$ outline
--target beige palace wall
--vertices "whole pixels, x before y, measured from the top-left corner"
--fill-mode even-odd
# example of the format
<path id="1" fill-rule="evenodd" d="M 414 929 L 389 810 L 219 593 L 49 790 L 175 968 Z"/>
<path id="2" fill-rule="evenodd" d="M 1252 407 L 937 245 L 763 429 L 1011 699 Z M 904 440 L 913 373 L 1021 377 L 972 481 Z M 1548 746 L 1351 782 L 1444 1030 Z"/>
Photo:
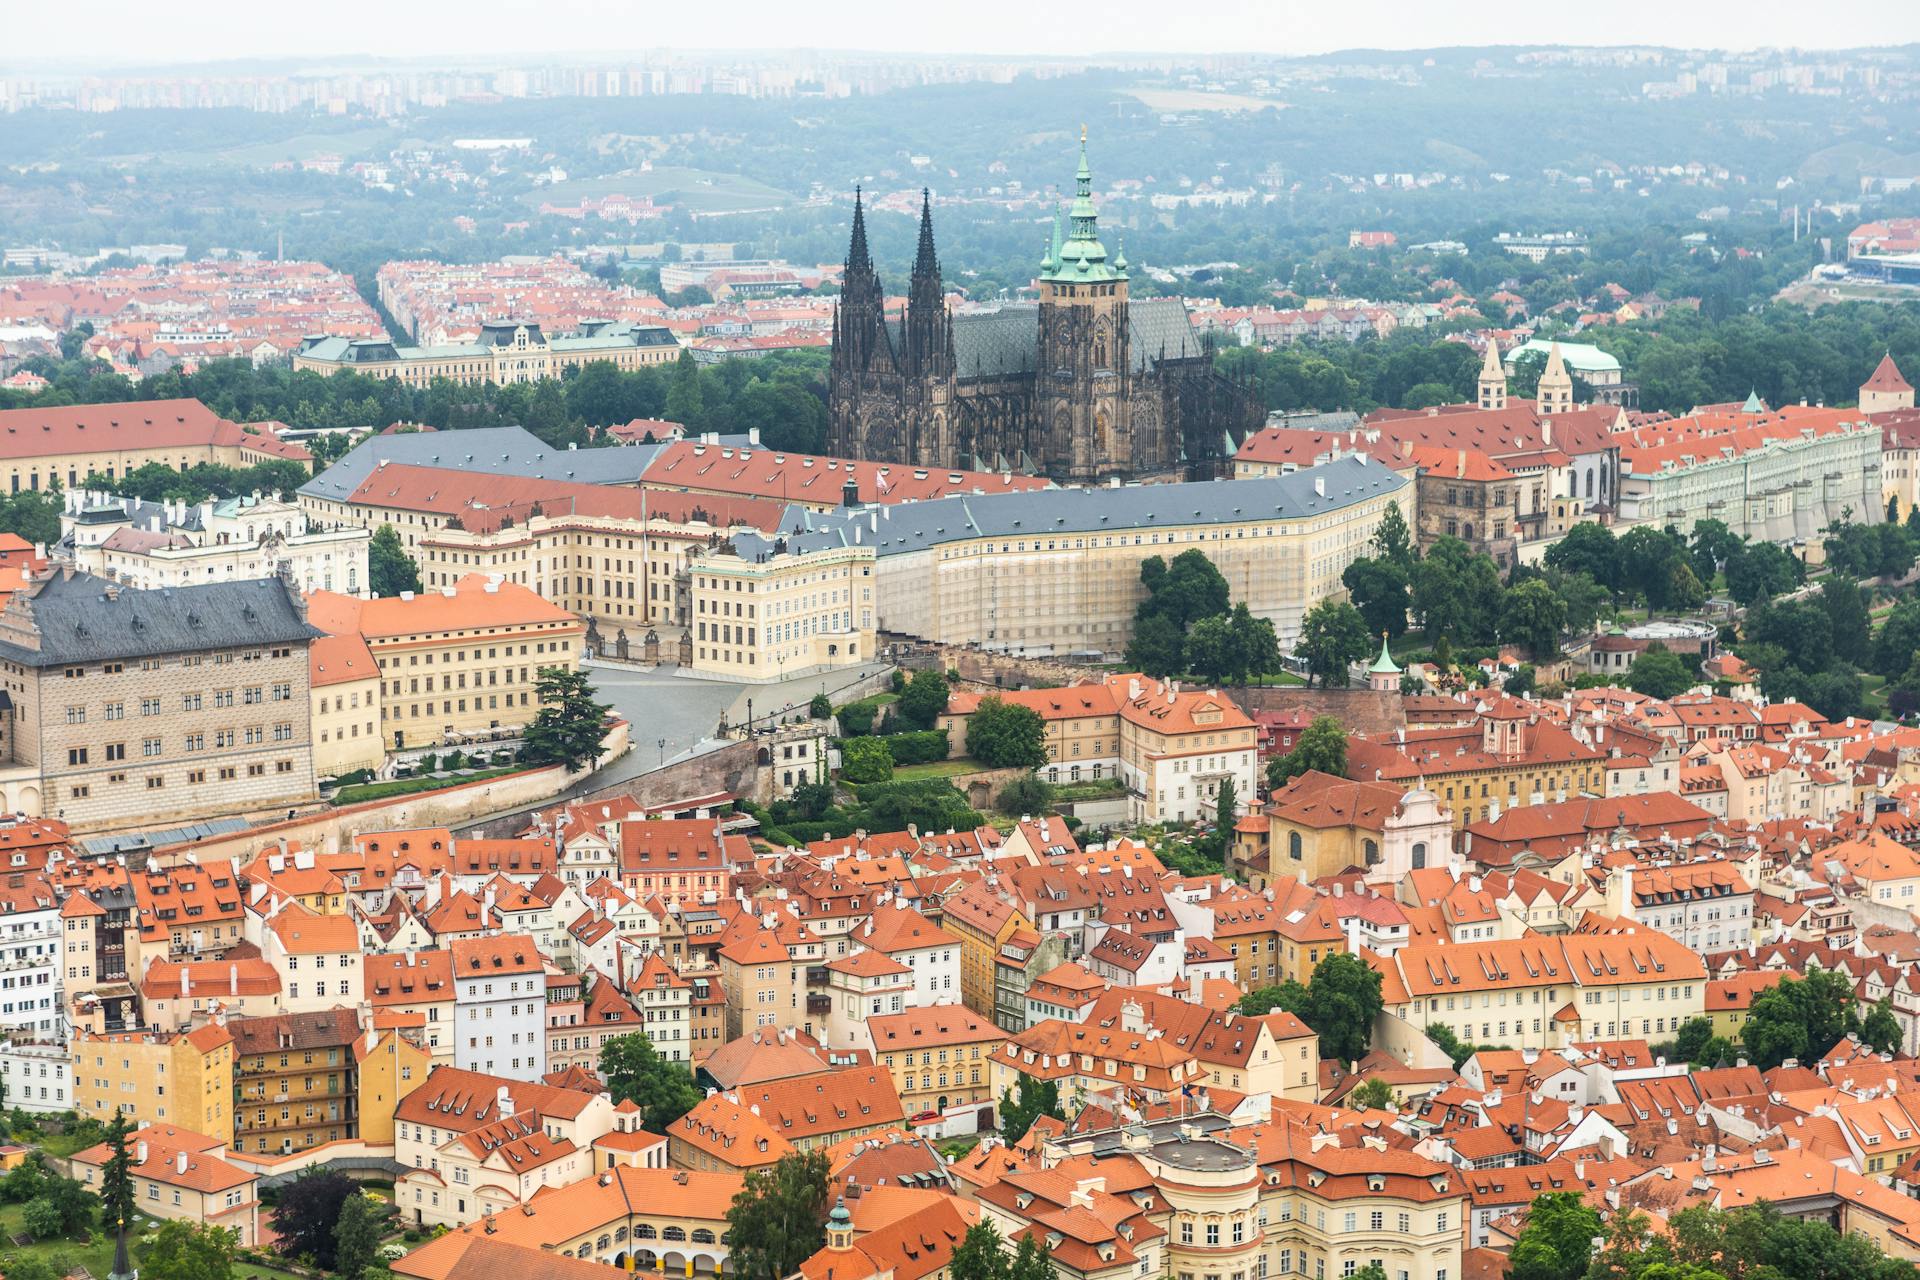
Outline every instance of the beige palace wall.
<path id="1" fill-rule="evenodd" d="M 1236 602 L 1245 600 L 1255 615 L 1271 619 L 1283 647 L 1297 639 L 1306 611 L 1326 596 L 1345 597 L 1341 574 L 1352 561 L 1363 556 L 1389 504 L 1397 503 L 1410 526 L 1415 520 L 1413 485 L 1403 487 L 1309 519 L 1181 526 L 1152 530 L 1052 537 L 980 537 L 878 558 L 879 629 L 950 644 L 973 644 L 1034 656 L 1096 650 L 1112 654 L 1127 645 L 1136 606 L 1146 596 L 1139 577 L 1141 561 L 1154 554 L 1168 560 L 1197 547 L 1223 572 Z"/>

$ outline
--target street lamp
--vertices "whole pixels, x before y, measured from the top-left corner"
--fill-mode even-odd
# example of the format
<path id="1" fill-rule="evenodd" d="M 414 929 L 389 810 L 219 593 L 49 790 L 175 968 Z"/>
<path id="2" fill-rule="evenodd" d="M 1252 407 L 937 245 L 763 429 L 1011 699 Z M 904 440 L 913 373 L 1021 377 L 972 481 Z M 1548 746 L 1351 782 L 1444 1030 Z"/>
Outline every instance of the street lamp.
<path id="1" fill-rule="evenodd" d="M 664 737 L 660 737 L 657 741 L 660 755 L 660 766 L 664 768 L 664 751 L 667 741 Z"/>

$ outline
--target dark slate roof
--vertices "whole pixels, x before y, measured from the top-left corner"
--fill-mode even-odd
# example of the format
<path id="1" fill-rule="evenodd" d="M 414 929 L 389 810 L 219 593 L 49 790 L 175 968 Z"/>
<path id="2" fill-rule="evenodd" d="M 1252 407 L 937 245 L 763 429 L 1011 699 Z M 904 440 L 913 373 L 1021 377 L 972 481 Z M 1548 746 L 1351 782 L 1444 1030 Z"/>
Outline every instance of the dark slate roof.
<path id="1" fill-rule="evenodd" d="M 1204 348 L 1194 331 L 1183 299 L 1176 297 L 1134 299 L 1129 305 L 1129 335 L 1133 370 L 1140 373 L 1162 358 L 1171 359 L 1192 358 L 1204 355 Z"/>
<path id="2" fill-rule="evenodd" d="M 42 644 L 38 651 L 0 641 L 0 655 L 28 666 L 66 665 L 260 645 L 305 643 L 323 634 L 306 622 L 285 580 L 272 578 L 148 590 L 119 588 L 113 599 L 106 593 L 111 583 L 89 574 L 55 577 L 29 598 L 17 592 L 8 608 L 29 607 Z"/>
<path id="3" fill-rule="evenodd" d="M 750 560 L 774 549 L 774 538 L 784 538 L 792 552 L 853 544 L 875 545 L 877 556 L 904 554 L 944 543 L 984 536 L 1009 537 L 1144 531 L 1183 525 L 1317 517 L 1408 486 L 1409 480 L 1362 454 L 1280 476 L 1174 484 L 1078 488 L 961 496 L 820 514 L 795 505 L 784 512 L 777 535 L 736 534 L 732 540 L 739 555 Z"/>
<path id="4" fill-rule="evenodd" d="M 522 427 L 508 427 L 370 436 L 299 490 L 299 494 L 323 500 L 346 501 L 383 461 L 403 464 L 549 480 L 618 485 L 634 485 L 665 445 L 636 445 L 578 450 L 554 450 Z"/>
<path id="5" fill-rule="evenodd" d="M 953 337 L 956 371 L 961 378 L 988 378 L 1030 374 L 1036 369 L 1038 342 L 1038 308 L 1034 306 L 1012 306 L 999 311 L 956 315 L 953 319 Z"/>
<path id="6" fill-rule="evenodd" d="M 1039 328 L 1039 307 L 1035 304 L 1019 304 L 988 312 L 964 313 L 953 316 L 953 337 L 957 375 L 963 378 L 1016 376 L 1036 371 Z M 1205 353 L 1193 329 L 1183 300 L 1175 296 L 1131 300 L 1128 318 L 1132 372 L 1146 372 L 1160 359 L 1198 358 Z"/>

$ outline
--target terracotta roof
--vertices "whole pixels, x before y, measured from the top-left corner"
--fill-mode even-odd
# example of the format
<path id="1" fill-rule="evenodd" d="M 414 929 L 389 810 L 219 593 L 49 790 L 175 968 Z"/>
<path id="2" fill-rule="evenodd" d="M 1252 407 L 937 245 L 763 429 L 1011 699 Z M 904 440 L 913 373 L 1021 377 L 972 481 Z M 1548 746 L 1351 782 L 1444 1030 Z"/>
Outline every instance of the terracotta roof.
<path id="1" fill-rule="evenodd" d="M 394 1119 L 463 1134 L 501 1119 L 498 1104 L 502 1089 L 506 1091 L 515 1115 L 526 1113 L 567 1118 L 578 1116 L 596 1097 L 597 1093 L 516 1080 L 440 1065 L 431 1071 L 425 1081 L 401 1099 L 394 1109 Z"/>
<path id="2" fill-rule="evenodd" d="M 906 1010 L 890 1014 L 869 1014 L 865 1020 L 876 1054 L 919 1047 L 940 1047 L 1002 1041 L 1007 1037 L 999 1027 L 962 1005 L 947 1004 Z"/>
<path id="3" fill-rule="evenodd" d="M 322 635 L 311 642 L 309 649 L 310 685 L 315 688 L 356 681 L 379 678 L 378 667 L 364 639 L 358 634 Z"/>
<path id="4" fill-rule="evenodd" d="M 357 633 L 369 640 L 407 640 L 502 627 L 535 626 L 557 635 L 569 635 L 584 630 L 577 618 L 525 587 L 474 572 L 461 578 L 453 587 L 416 594 L 412 600 L 395 597 L 364 600 L 321 590 L 307 597 L 310 623 L 333 635 Z"/>
<path id="5" fill-rule="evenodd" d="M 0 457 L 21 459 L 51 455 L 116 453 L 219 446 L 236 447 L 243 443 L 240 426 L 215 414 L 197 399 L 175 399 L 0 410 Z"/>
<path id="6" fill-rule="evenodd" d="M 253 1184 L 256 1175 L 220 1157 L 225 1145 L 216 1138 L 172 1126 L 150 1125 L 137 1129 L 125 1139 L 133 1176 L 210 1195 Z M 103 1142 L 73 1155 L 74 1163 L 103 1167 L 112 1156 L 111 1146 Z M 138 1157 L 143 1146 L 147 1155 L 143 1161 Z"/>
<path id="7" fill-rule="evenodd" d="M 531 937 L 521 934 L 502 934 L 478 938 L 462 938 L 452 941 L 449 948 L 452 954 L 455 981 L 513 974 L 542 972 L 543 960 Z"/>

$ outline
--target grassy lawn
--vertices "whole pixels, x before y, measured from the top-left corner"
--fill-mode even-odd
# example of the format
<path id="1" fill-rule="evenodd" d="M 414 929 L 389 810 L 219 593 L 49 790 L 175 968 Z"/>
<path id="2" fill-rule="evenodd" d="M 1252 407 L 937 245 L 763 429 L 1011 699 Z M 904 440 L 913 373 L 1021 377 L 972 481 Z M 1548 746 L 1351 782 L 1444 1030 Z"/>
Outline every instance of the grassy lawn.
<path id="1" fill-rule="evenodd" d="M 70 1157 L 77 1152 L 100 1141 L 100 1137 L 77 1133 L 70 1131 L 56 1135 L 32 1135 L 25 1140 L 51 1155 L 61 1157 Z"/>
<path id="2" fill-rule="evenodd" d="M 977 761 L 964 757 L 895 767 L 893 779 L 897 781 L 956 776 L 980 771 L 982 767 Z"/>
<path id="3" fill-rule="evenodd" d="M 517 771 L 521 766 L 507 766 L 474 772 L 469 776 L 453 778 L 428 777 L 393 780 L 360 784 L 342 788 L 334 794 L 332 803 L 338 807 L 401 795 L 432 791 L 497 777 Z"/>
<path id="4" fill-rule="evenodd" d="M 1058 784 L 1054 784 L 1053 791 L 1056 801 L 1066 802 L 1098 799 L 1123 793 L 1125 784 L 1117 777 Z"/>
<path id="5" fill-rule="evenodd" d="M 1863 691 L 1863 704 L 1868 715 L 1877 718 L 1885 718 L 1888 714 L 1888 705 L 1886 695 L 1887 677 L 1862 671 L 1860 678 Z"/>
<path id="6" fill-rule="evenodd" d="M 4 1232 L 6 1240 L 0 1242 L 0 1261 L 11 1255 L 41 1259 L 62 1273 L 76 1266 L 83 1266 L 98 1280 L 103 1280 L 112 1269 L 114 1249 L 111 1237 L 95 1231 L 96 1242 L 90 1243 L 74 1240 L 36 1241 L 28 1246 L 16 1247 L 11 1244 L 12 1237 L 23 1233 L 24 1205 L 8 1204 L 0 1207 L 0 1232 Z"/>

